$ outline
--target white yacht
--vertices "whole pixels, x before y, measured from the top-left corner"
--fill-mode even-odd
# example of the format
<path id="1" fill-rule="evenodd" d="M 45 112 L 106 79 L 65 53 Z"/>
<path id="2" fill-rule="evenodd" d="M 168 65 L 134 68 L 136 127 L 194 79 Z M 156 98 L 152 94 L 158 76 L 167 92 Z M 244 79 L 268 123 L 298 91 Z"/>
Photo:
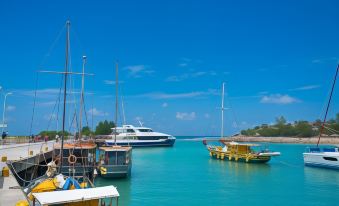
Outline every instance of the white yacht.
<path id="1" fill-rule="evenodd" d="M 143 147 L 164 146 L 172 146 L 175 142 L 176 138 L 171 135 L 166 134 L 157 132 L 154 132 L 151 128 L 143 127 L 135 127 L 132 125 L 124 125 L 121 127 L 112 128 L 112 134 L 110 135 L 112 139 L 107 140 L 106 139 L 105 144 L 110 146 L 113 145 L 128 145 L 134 147 Z M 116 137 L 116 142 L 115 140 Z"/>
<path id="2" fill-rule="evenodd" d="M 318 147 L 314 147 L 316 148 L 309 148 L 307 152 L 303 153 L 304 161 L 305 165 L 307 166 L 322 167 L 334 169 L 339 169 L 339 151 L 338 147 L 332 148 L 323 148 L 322 150 Z"/>

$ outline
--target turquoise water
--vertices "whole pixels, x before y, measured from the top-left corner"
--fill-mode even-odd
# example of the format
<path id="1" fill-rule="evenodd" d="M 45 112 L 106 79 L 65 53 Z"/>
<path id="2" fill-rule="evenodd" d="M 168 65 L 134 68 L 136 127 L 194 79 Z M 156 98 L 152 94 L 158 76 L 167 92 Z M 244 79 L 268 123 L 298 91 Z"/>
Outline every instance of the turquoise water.
<path id="1" fill-rule="evenodd" d="M 281 157 L 273 158 L 268 164 L 250 164 L 216 160 L 210 158 L 208 153 L 201 141 L 187 141 L 178 139 L 173 148 L 147 148 L 133 149 L 133 159 L 132 174 L 130 178 L 117 180 L 97 178 L 96 185 L 113 185 L 117 187 L 120 194 L 119 205 L 146 205 L 150 206 L 161 205 L 210 205 L 214 204 L 223 205 L 298 205 L 339 205 L 339 171 L 307 167 L 303 165 L 302 153 L 307 145 L 281 144 L 269 144 L 270 149 L 282 153 Z"/>

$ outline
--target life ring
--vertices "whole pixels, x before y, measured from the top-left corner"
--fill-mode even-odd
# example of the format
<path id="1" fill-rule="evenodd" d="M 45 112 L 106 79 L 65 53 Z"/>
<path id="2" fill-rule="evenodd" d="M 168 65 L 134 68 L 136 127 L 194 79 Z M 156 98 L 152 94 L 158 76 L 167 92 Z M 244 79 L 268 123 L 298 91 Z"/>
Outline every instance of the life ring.
<path id="1" fill-rule="evenodd" d="M 71 154 L 68 158 L 68 162 L 71 164 L 75 164 L 77 160 L 77 157 L 76 156 L 72 154 L 72 156 Z"/>

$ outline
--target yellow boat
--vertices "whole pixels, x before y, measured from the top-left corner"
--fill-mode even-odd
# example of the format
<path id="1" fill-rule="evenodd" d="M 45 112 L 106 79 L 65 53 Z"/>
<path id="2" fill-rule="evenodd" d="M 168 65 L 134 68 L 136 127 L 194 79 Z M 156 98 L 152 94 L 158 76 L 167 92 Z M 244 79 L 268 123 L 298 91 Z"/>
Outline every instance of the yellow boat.
<path id="1" fill-rule="evenodd" d="M 211 157 L 216 159 L 223 160 L 236 161 L 250 163 L 265 163 L 269 161 L 273 156 L 278 156 L 281 154 L 278 152 L 272 152 L 266 149 L 266 150 L 255 151 L 252 147 L 260 146 L 261 145 L 253 144 L 249 144 L 243 143 L 245 144 L 234 142 L 224 142 L 223 140 L 224 146 L 219 146 L 207 145 L 207 149 L 208 149 Z"/>

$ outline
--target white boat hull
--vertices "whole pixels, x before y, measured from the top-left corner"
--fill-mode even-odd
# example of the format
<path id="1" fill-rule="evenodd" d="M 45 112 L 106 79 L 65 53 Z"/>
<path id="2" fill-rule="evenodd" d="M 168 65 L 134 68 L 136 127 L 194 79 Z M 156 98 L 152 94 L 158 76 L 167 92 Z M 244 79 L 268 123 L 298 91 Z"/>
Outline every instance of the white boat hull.
<path id="1" fill-rule="evenodd" d="M 306 166 L 311 166 L 318 167 L 335 169 L 339 170 L 339 152 L 317 152 L 313 153 L 303 153 L 304 158 L 304 162 Z"/>

